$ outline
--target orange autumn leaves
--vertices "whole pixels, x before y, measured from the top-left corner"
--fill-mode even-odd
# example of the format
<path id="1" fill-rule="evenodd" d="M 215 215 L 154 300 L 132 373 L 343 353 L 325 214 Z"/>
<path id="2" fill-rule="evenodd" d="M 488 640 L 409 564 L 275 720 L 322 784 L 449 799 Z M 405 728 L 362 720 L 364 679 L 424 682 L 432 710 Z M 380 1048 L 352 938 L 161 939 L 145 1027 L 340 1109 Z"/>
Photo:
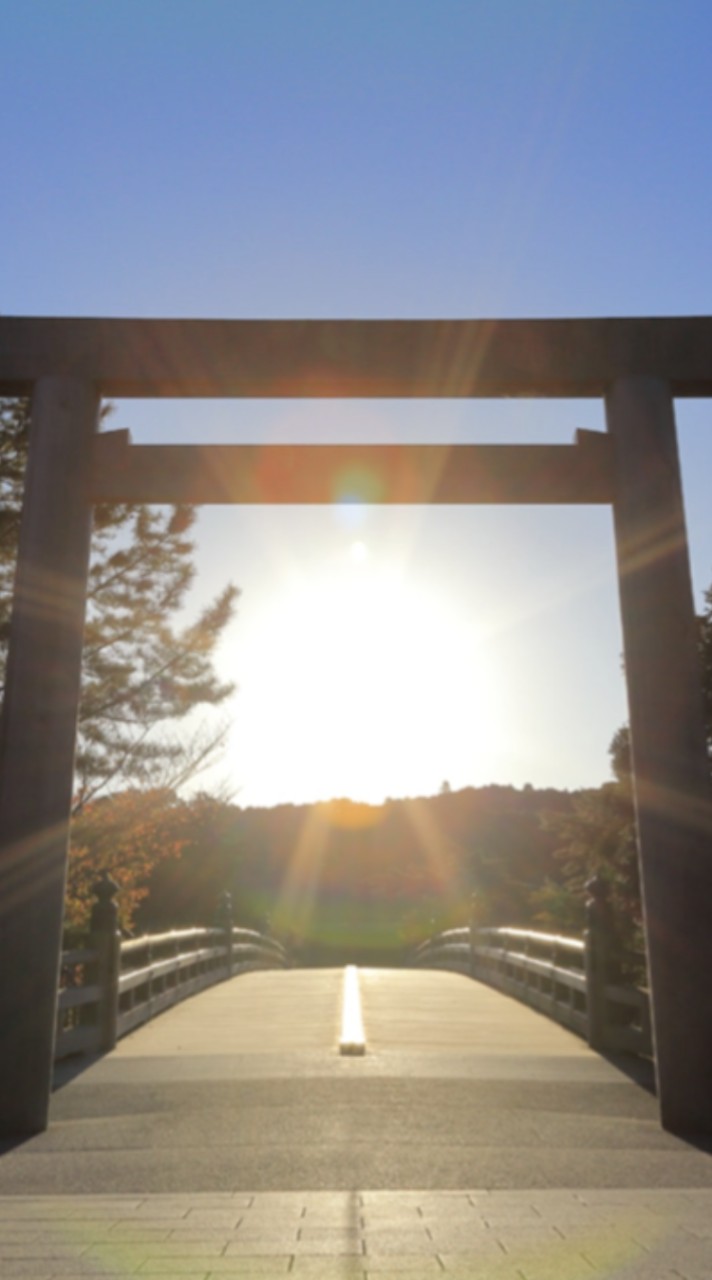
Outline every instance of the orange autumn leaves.
<path id="1" fill-rule="evenodd" d="M 89 802 L 77 814 L 72 822 L 65 908 L 65 931 L 70 935 L 79 934 L 87 928 L 94 899 L 93 887 L 103 871 L 107 871 L 118 884 L 119 923 L 122 930 L 129 931 L 137 908 L 148 892 L 147 883 L 154 868 L 161 861 L 179 855 L 184 845 L 185 806 L 170 790 L 156 788 L 147 790 L 131 789 Z"/>

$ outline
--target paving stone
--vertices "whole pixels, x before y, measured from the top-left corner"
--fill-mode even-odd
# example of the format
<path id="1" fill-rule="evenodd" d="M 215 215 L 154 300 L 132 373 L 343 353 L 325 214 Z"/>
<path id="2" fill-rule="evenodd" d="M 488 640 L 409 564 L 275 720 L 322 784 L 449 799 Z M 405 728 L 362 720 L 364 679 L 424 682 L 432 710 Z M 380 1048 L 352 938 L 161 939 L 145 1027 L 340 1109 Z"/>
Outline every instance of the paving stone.
<path id="1" fill-rule="evenodd" d="M 286 1267 L 280 1263 L 276 1268 L 274 1263 L 263 1259 L 255 1259 L 246 1261 L 244 1269 L 220 1272 L 219 1280 L 282 1280 L 287 1273 Z M 210 1273 L 206 1280 L 213 1280 L 214 1273 Z M 182 1274 L 176 1280 L 185 1280 Z M 167 1280 L 164 1276 L 161 1280 Z"/>
<path id="2" fill-rule="evenodd" d="M 288 1271 L 292 1255 L 279 1254 L 263 1255 L 256 1253 L 243 1257 L 187 1259 L 183 1263 L 177 1259 L 149 1259 L 141 1266 L 140 1275 L 180 1275 L 200 1267 L 211 1276 L 221 1277 L 230 1273 L 243 1273 L 253 1270 L 269 1271 L 269 1267 L 260 1267 L 260 1262 L 269 1261 L 273 1271 L 283 1274 Z"/>
<path id="3" fill-rule="evenodd" d="M 305 1223 L 299 1230 L 299 1238 L 300 1242 L 312 1240 L 337 1242 L 341 1240 L 360 1240 L 364 1233 L 360 1227 L 338 1226 L 310 1226 Z"/>
<path id="4" fill-rule="evenodd" d="M 365 1280 L 366 1273 L 365 1266 L 365 1260 L 353 1257 L 341 1257 L 335 1258 L 312 1256 L 296 1256 L 289 1274 L 298 1276 L 302 1280 Z"/>
<path id="5" fill-rule="evenodd" d="M 529 1193 L 470 1192 L 443 1196 L 370 1192 L 345 1194 L 264 1196 L 207 1198 L 201 1196 L 104 1199 L 91 1197 L 17 1198 L 0 1218 L 0 1275 L 3 1280 L 63 1280 L 67 1277 L 154 1275 L 184 1280 L 221 1280 L 222 1276 L 325 1275 L 346 1280 L 440 1274 L 471 1280 L 648 1280 L 712 1280 L 712 1191 L 633 1192 L 619 1195 L 609 1192 L 539 1192 L 533 1205 Z M 10 1208 L 21 1210 L 10 1222 Z"/>
<path id="6" fill-rule="evenodd" d="M 289 1271 L 291 1259 L 287 1256 L 281 1257 L 252 1257 L 231 1259 L 229 1267 L 222 1267 L 219 1272 L 212 1271 L 209 1276 L 219 1276 L 219 1280 L 228 1280 L 232 1277 L 240 1277 L 240 1280 L 248 1280 L 252 1277 L 259 1277 L 259 1280 L 275 1280 L 278 1276 L 280 1280 Z"/>
<path id="7" fill-rule="evenodd" d="M 37 1271 L 36 1264 L 28 1260 L 17 1260 L 10 1266 L 4 1268 L 4 1275 L 9 1278 L 22 1277 L 26 1280 L 53 1280 L 57 1273 L 53 1271 Z"/>
<path id="8" fill-rule="evenodd" d="M 380 1228 L 402 1226 L 405 1230 L 411 1226 L 423 1225 L 424 1221 L 423 1215 L 415 1207 L 412 1209 L 396 1209 L 388 1208 L 381 1211 L 363 1210 L 362 1221 L 365 1229 Z"/>
<path id="9" fill-rule="evenodd" d="M 366 1256 L 384 1254 L 390 1254 L 399 1252 L 417 1254 L 431 1254 L 435 1252 L 432 1239 L 422 1225 L 406 1229 L 401 1228 L 395 1229 L 367 1231 L 364 1236 Z"/>
<path id="10" fill-rule="evenodd" d="M 78 1276 L 132 1275 L 136 1272 L 126 1268 L 117 1260 L 98 1266 L 96 1262 L 86 1263 L 80 1259 L 53 1259 L 49 1265 L 31 1258 L 4 1260 L 2 1271 L 3 1280 L 18 1277 L 31 1277 L 31 1280 L 43 1280 L 48 1277 L 52 1280 L 59 1278 L 63 1280 L 67 1275 Z"/>
<path id="11" fill-rule="evenodd" d="M 396 1270 L 391 1269 L 370 1271 L 366 1273 L 367 1278 L 372 1277 L 376 1280 L 402 1280 L 404 1276 L 409 1280 L 432 1280 L 433 1275 L 437 1274 L 442 1278 L 443 1273 L 441 1269 L 436 1272 L 430 1269 L 426 1270 L 419 1266 L 407 1267 Z M 473 1280 L 471 1273 L 467 1280 Z M 520 1276 L 515 1279 L 520 1280 Z"/>
<path id="12" fill-rule="evenodd" d="M 381 1254 L 369 1256 L 365 1259 L 367 1277 L 378 1276 L 379 1280 L 383 1280 L 384 1273 L 396 1275 L 409 1274 L 414 1271 L 419 1275 L 430 1277 L 437 1275 L 442 1276 L 442 1268 L 436 1256 L 429 1257 L 414 1255 Z"/>
<path id="13" fill-rule="evenodd" d="M 191 1205 L 186 1197 L 182 1200 L 162 1203 L 158 1199 L 155 1203 L 151 1200 L 143 1202 L 136 1211 L 134 1221 L 148 1220 L 159 1222 L 166 1220 L 184 1220 L 191 1211 Z"/>
<path id="14" fill-rule="evenodd" d="M 178 1242 L 184 1241 L 189 1242 L 204 1240 L 210 1242 L 220 1241 L 224 1244 L 243 1237 L 243 1229 L 241 1225 L 228 1229 L 216 1227 L 193 1227 L 182 1225 L 171 1225 L 169 1229 L 165 1231 L 164 1238 Z M 130 1227 L 126 1227 L 127 1238 L 130 1238 Z"/>
<path id="15" fill-rule="evenodd" d="M 209 1209 L 200 1207 L 200 1208 L 191 1209 L 184 1216 L 186 1226 L 199 1228 L 205 1226 L 223 1227 L 229 1229 L 237 1227 L 239 1223 L 248 1220 L 251 1210 L 225 1209 Z"/>
<path id="16" fill-rule="evenodd" d="M 309 1207 L 300 1222 L 306 1227 L 360 1227 L 363 1217 L 363 1213 L 360 1206 L 345 1207 L 320 1209 L 316 1207 Z"/>
<path id="17" fill-rule="evenodd" d="M 34 1241 L 30 1243 L 0 1243 L 0 1276 L 6 1261 L 18 1258 L 27 1258 L 52 1261 L 59 1259 L 75 1259 L 85 1251 L 86 1246 L 78 1247 L 70 1243 L 57 1243 L 53 1241 Z"/>
<path id="18" fill-rule="evenodd" d="M 147 1223 L 138 1223 L 130 1221 L 121 1221 L 94 1233 L 109 1241 L 113 1242 L 136 1243 L 155 1241 L 168 1241 L 174 1234 L 169 1225 L 164 1222 L 160 1227 Z"/>
<path id="19" fill-rule="evenodd" d="M 522 1261 L 518 1268 L 522 1280 L 595 1280 L 596 1276 L 614 1276 L 618 1279 L 619 1271 L 612 1272 L 606 1268 L 599 1270 L 595 1268 L 586 1260 L 580 1257 L 571 1257 L 557 1261 L 539 1262 Z"/>
<path id="20" fill-rule="evenodd" d="M 505 1256 L 505 1251 L 497 1237 L 464 1230 L 449 1230 L 445 1228 L 439 1231 L 432 1230 L 431 1235 L 433 1249 L 437 1252 L 471 1251 L 483 1257 L 492 1256 Z"/>
<path id="21" fill-rule="evenodd" d="M 349 1256 L 360 1257 L 364 1256 L 361 1242 L 357 1240 L 338 1242 L 322 1241 L 322 1242 L 310 1240 L 298 1243 L 294 1249 L 294 1256 L 316 1256 L 343 1257 Z"/>
<path id="22" fill-rule="evenodd" d="M 521 1271 L 500 1254 L 499 1257 L 482 1257 L 478 1253 L 456 1252 L 447 1252 L 439 1253 L 440 1261 L 448 1280 L 522 1280 Z"/>
<path id="23" fill-rule="evenodd" d="M 298 1229 L 288 1224 L 284 1226 L 268 1223 L 263 1226 L 256 1224 L 242 1227 L 233 1232 L 225 1233 L 222 1238 L 225 1249 L 230 1249 L 237 1253 L 245 1250 L 245 1246 L 251 1242 L 263 1240 L 273 1242 L 281 1242 L 284 1252 L 290 1252 L 298 1242 L 299 1236 Z"/>
<path id="24" fill-rule="evenodd" d="M 565 1238 L 560 1229 L 553 1224 L 519 1224 L 513 1223 L 506 1226 L 497 1226 L 490 1228 L 491 1233 L 498 1241 L 504 1250 L 508 1251 L 536 1244 L 554 1248 L 562 1243 Z"/>

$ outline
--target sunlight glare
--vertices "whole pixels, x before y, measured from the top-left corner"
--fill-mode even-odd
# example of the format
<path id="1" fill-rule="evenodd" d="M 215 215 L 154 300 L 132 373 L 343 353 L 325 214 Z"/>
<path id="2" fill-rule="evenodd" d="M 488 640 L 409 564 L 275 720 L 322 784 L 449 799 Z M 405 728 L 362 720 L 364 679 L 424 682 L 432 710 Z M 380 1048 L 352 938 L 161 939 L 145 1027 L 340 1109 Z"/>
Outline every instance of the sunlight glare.
<path id="1" fill-rule="evenodd" d="M 350 545 L 349 553 L 351 560 L 356 564 L 362 564 L 369 558 L 369 550 L 365 543 L 361 541 L 355 541 Z"/>
<path id="2" fill-rule="evenodd" d="M 501 750 L 497 703 L 501 694 L 494 655 L 489 645 L 491 628 L 467 615 L 463 605 L 406 570 L 393 554 L 380 556 L 361 539 L 345 543 L 340 554 L 310 570 L 290 573 L 259 625 L 259 646 L 252 649 L 251 660 L 239 659 L 240 697 L 260 706 L 260 742 L 251 742 L 249 754 L 255 769 L 270 771 L 262 786 L 275 796 L 299 794 L 312 801 L 345 798 L 377 803 L 390 796 L 433 793 L 450 771 L 448 763 L 454 742 L 474 777 L 488 772 L 487 762 Z"/>

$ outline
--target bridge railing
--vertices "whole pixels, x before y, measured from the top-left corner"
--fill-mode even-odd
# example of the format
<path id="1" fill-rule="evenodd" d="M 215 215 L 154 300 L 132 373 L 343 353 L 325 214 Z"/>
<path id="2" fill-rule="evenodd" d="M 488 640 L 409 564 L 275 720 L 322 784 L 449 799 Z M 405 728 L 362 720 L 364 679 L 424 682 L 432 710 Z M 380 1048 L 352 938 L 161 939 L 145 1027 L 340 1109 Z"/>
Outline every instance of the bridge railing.
<path id="1" fill-rule="evenodd" d="M 512 927 L 462 928 L 442 932 L 420 944 L 413 956 L 414 965 L 463 973 L 490 984 L 536 1008 L 586 1038 L 590 1045 L 600 1051 L 625 1051 L 647 1056 L 652 1055 L 649 997 L 647 989 L 612 977 L 606 939 L 594 928 L 588 929 L 582 939 Z"/>
<path id="2" fill-rule="evenodd" d="M 514 928 L 479 929 L 473 939 L 472 956 L 472 972 L 474 976 L 514 995 L 582 1035 L 588 1038 L 588 1010 L 585 942 L 581 939 Z"/>
<path id="3" fill-rule="evenodd" d="M 191 928 L 121 940 L 115 928 L 94 930 L 88 937 L 86 946 L 63 953 L 58 1001 L 55 1058 L 60 1059 L 74 1054 L 106 1051 L 114 1047 L 117 1039 L 181 1000 L 231 976 L 251 970 L 288 967 L 288 959 L 281 943 L 256 931 L 231 925 L 227 927 Z"/>

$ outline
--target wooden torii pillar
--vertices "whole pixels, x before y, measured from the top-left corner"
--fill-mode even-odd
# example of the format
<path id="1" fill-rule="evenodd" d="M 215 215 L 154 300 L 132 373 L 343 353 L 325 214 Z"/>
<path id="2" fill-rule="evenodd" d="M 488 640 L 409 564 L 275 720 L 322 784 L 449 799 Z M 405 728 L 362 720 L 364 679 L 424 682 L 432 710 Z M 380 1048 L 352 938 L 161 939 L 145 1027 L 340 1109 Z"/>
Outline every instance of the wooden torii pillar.
<path id="1" fill-rule="evenodd" d="M 0 747 L 0 1135 L 29 1135 L 48 1123 L 63 900 L 92 502 L 327 502 L 349 495 L 371 502 L 609 502 L 613 505 L 630 710 L 637 822 L 651 983 L 657 1077 L 662 1123 L 677 1133 L 712 1133 L 712 927 L 711 809 L 693 607 L 673 413 L 673 395 L 712 395 L 712 319 L 538 321 L 194 321 L 42 320 L 0 318 L 0 395 L 33 394 L 33 418 Z M 95 438 L 100 396 L 156 396 L 603 397 L 609 434 L 579 433 L 575 447 L 457 446 L 132 447 L 125 432 Z"/>
<path id="2" fill-rule="evenodd" d="M 98 419 L 99 399 L 91 385 L 71 378 L 51 376 L 37 380 L 32 401 L 32 440 L 28 458 L 0 735 L 0 1135 L 28 1135 L 46 1127 L 52 1074 L 67 856 L 91 524 L 90 481 L 93 439 Z"/>
<path id="3" fill-rule="evenodd" d="M 614 522 L 630 724 L 635 803 L 659 1103 L 663 1126 L 675 1133 L 712 1132 L 712 868 L 712 810 L 710 802 L 710 773 L 701 692 L 701 674 L 672 397 L 669 384 L 654 375 L 618 378 L 606 395 L 606 416 L 614 448 Z"/>

